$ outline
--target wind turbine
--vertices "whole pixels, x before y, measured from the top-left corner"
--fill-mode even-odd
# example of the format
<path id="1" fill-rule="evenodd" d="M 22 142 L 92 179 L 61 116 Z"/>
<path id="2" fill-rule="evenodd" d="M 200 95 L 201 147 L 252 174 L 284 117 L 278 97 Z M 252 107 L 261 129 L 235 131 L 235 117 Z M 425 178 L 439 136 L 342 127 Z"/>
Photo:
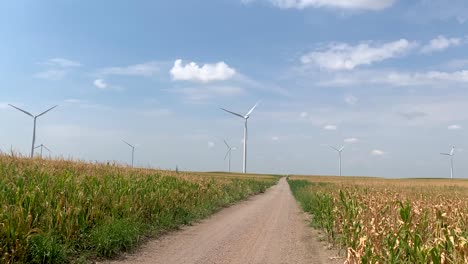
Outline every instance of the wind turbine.
<path id="1" fill-rule="evenodd" d="M 220 109 L 234 115 L 235 115 L 244 119 L 245 120 L 244 129 L 244 138 L 243 161 L 243 173 L 246 173 L 247 167 L 247 122 L 250 116 L 259 103 L 258 101 L 247 113 L 246 115 L 242 115 L 228 110 L 223 108 Z"/>
<path id="2" fill-rule="evenodd" d="M 229 172 L 231 172 L 231 154 L 232 150 L 236 150 L 235 146 L 234 148 L 229 145 L 225 139 L 224 141 L 225 145 L 226 145 L 228 150 L 227 151 L 224 159 L 225 161 L 228 156 L 229 156 Z"/>
<path id="3" fill-rule="evenodd" d="M 37 146 L 36 145 L 35 149 L 40 148 L 40 156 L 42 160 L 43 148 L 45 148 L 50 154 L 51 150 L 44 145 L 42 144 L 41 144 Z"/>
<path id="4" fill-rule="evenodd" d="M 329 147 L 338 152 L 339 156 L 339 176 L 342 176 L 342 168 L 341 163 L 342 155 L 341 155 L 343 150 L 345 146 L 343 146 L 339 149 L 336 148 L 332 146 L 329 146 Z"/>
<path id="5" fill-rule="evenodd" d="M 33 158 L 35 145 L 36 131 L 36 122 L 37 118 L 45 114 L 58 106 L 59 105 L 56 105 L 43 112 L 38 115 L 35 116 L 30 113 L 11 104 L 8 105 L 28 115 L 34 119 L 33 136 L 32 140 L 31 153 L 31 158 Z"/>
<path id="6" fill-rule="evenodd" d="M 454 153 L 455 149 L 455 148 L 456 147 L 452 146 L 450 153 L 439 153 L 442 155 L 450 156 L 451 167 L 450 171 L 451 179 L 453 179 L 453 159 L 455 152 Z"/>
<path id="7" fill-rule="evenodd" d="M 131 165 L 132 163 L 132 169 L 134 165 L 134 154 L 135 146 L 130 144 L 127 142 L 123 140 L 122 140 L 123 142 L 132 148 L 132 161 Z"/>

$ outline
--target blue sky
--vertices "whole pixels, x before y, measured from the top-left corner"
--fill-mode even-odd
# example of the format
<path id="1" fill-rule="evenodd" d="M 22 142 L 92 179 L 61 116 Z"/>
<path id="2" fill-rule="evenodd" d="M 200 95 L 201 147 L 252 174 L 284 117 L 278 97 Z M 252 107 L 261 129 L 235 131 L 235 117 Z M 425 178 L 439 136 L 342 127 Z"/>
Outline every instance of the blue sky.
<path id="1" fill-rule="evenodd" d="M 346 145 L 343 155 L 343 174 L 391 177 L 445 177 L 449 175 L 449 160 L 440 154 L 455 144 L 455 177 L 467 177 L 468 139 L 464 132 L 468 127 L 468 2 L 460 0 L 447 1 L 437 0 L 281 0 L 131 1 L 4 1 L 0 7 L 0 72 L 0 123 L 0 147 L 3 151 L 14 150 L 27 154 L 31 143 L 32 119 L 7 105 L 13 104 L 37 114 L 56 104 L 60 106 L 39 119 L 37 143 L 47 145 L 55 156 L 87 160 L 130 162 L 130 150 L 121 139 L 137 144 L 136 165 L 193 170 L 226 170 L 224 138 L 237 148 L 233 153 L 232 170 L 241 171 L 243 126 L 241 119 L 222 112 L 220 106 L 244 114 L 259 99 L 260 104 L 249 120 L 249 172 L 273 173 L 337 174 L 338 157 L 327 145 Z"/>

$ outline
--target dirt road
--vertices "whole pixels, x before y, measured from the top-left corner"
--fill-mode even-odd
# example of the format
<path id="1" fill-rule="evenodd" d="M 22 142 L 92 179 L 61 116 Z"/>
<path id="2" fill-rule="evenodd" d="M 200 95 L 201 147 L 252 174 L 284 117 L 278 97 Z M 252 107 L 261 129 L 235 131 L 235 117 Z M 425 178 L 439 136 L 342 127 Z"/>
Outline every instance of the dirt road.
<path id="1" fill-rule="evenodd" d="M 253 263 L 263 263 L 267 264 L 282 263 L 339 263 L 344 261 L 330 260 L 332 252 L 325 249 L 323 244 L 317 241 L 316 233 L 308 227 L 304 215 L 299 208 L 290 191 L 286 181 L 283 177 L 277 185 L 269 189 L 265 194 L 259 195 L 231 207 L 222 210 L 206 220 L 155 240 L 147 243 L 134 254 L 126 255 L 122 259 L 107 263 L 146 263 L 183 264 L 236 263 L 240 264 Z"/>

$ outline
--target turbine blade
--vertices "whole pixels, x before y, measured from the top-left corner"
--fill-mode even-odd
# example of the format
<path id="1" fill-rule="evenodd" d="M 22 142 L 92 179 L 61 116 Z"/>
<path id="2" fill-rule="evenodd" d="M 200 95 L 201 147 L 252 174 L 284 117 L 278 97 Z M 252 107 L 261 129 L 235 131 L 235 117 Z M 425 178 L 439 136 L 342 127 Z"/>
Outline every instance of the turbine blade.
<path id="1" fill-rule="evenodd" d="M 338 149 L 334 147 L 329 145 L 329 147 L 339 152 L 339 150 Z"/>
<path id="2" fill-rule="evenodd" d="M 338 151 L 340 152 L 343 151 L 343 150 L 345 147 L 346 146 L 342 146 Z"/>
<path id="3" fill-rule="evenodd" d="M 258 105 L 260 102 L 259 100 L 248 112 L 246 115 L 247 118 L 254 110 Z"/>
<path id="4" fill-rule="evenodd" d="M 134 146 L 127 142 L 123 140 L 122 140 L 124 143 L 133 148 L 134 148 Z"/>
<path id="5" fill-rule="evenodd" d="M 239 114 L 228 110 L 223 108 L 219 108 L 227 112 L 240 117 L 242 118 L 246 118 L 245 117 Z"/>
<path id="6" fill-rule="evenodd" d="M 450 156 L 450 154 L 448 153 L 440 153 L 441 155 L 445 155 Z"/>
<path id="7" fill-rule="evenodd" d="M 51 152 L 51 150 L 45 146 L 43 144 L 43 146 L 47 151 Z"/>
<path id="8" fill-rule="evenodd" d="M 56 105 L 52 107 L 38 115 L 35 117 L 39 117 L 45 114 L 58 106 L 59 105 Z"/>
<path id="9" fill-rule="evenodd" d="M 7 104 L 10 106 L 28 115 L 34 118 L 34 116 L 30 113 L 22 109 L 11 104 Z"/>
<path id="10" fill-rule="evenodd" d="M 230 149 L 230 147 L 227 142 L 226 140 L 223 140 L 228 149 Z"/>
<path id="11" fill-rule="evenodd" d="M 33 148 L 36 149 L 42 146 L 40 145 L 37 146 Z"/>
<path id="12" fill-rule="evenodd" d="M 450 152 L 450 154 L 451 156 L 455 154 L 454 153 L 455 147 L 453 146 Z"/>
<path id="13" fill-rule="evenodd" d="M 230 151 L 230 148 L 226 153 L 226 154 L 224 158 L 225 161 L 226 159 L 227 158 Z"/>

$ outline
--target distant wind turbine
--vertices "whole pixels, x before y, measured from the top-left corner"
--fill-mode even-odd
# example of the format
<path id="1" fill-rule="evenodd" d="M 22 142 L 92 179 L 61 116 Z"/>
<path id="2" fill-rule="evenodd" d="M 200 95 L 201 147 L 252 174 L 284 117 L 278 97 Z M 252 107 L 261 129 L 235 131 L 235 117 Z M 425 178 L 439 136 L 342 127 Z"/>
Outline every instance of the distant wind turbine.
<path id="1" fill-rule="evenodd" d="M 134 166 L 134 154 L 135 146 L 130 144 L 127 142 L 123 140 L 122 140 L 123 142 L 132 148 L 132 160 L 131 165 L 133 169 Z"/>
<path id="2" fill-rule="evenodd" d="M 229 167 L 229 172 L 231 172 L 231 154 L 232 150 L 236 150 L 235 146 L 234 148 L 229 145 L 225 139 L 224 141 L 225 145 L 226 145 L 228 150 L 227 151 L 224 159 L 225 161 L 228 156 L 229 156 L 229 160 L 228 165 L 229 163 L 228 169 Z"/>
<path id="3" fill-rule="evenodd" d="M 452 146 L 450 153 L 439 153 L 442 155 L 450 156 L 451 167 L 450 171 L 451 179 L 453 179 L 453 174 L 454 176 L 453 169 L 453 159 L 455 152 L 455 148 L 456 147 Z"/>
<path id="4" fill-rule="evenodd" d="M 46 149 L 50 154 L 51 150 L 44 145 L 42 144 L 41 144 L 37 146 L 36 145 L 35 149 L 40 148 L 40 156 L 42 160 L 43 154 L 43 148 Z"/>
<path id="5" fill-rule="evenodd" d="M 345 146 L 343 146 L 339 149 L 336 148 L 332 146 L 329 146 L 329 147 L 338 152 L 339 156 L 339 176 L 342 176 L 342 151 L 343 151 Z"/>
<path id="6" fill-rule="evenodd" d="M 33 158 L 35 145 L 36 133 L 36 122 L 37 118 L 45 114 L 58 106 L 59 105 L 54 106 L 43 112 L 38 115 L 35 116 L 30 113 L 11 104 L 8 105 L 28 115 L 34 119 L 33 136 L 32 140 L 31 153 L 30 155 L 32 159 Z"/>
<path id="7" fill-rule="evenodd" d="M 247 171 L 247 141 L 248 133 L 247 126 L 247 122 L 250 116 L 259 103 L 258 101 L 247 113 L 246 115 L 242 115 L 228 110 L 223 108 L 220 109 L 234 115 L 235 115 L 244 119 L 245 120 L 244 131 L 244 138 L 243 161 L 243 173 L 246 173 Z"/>

